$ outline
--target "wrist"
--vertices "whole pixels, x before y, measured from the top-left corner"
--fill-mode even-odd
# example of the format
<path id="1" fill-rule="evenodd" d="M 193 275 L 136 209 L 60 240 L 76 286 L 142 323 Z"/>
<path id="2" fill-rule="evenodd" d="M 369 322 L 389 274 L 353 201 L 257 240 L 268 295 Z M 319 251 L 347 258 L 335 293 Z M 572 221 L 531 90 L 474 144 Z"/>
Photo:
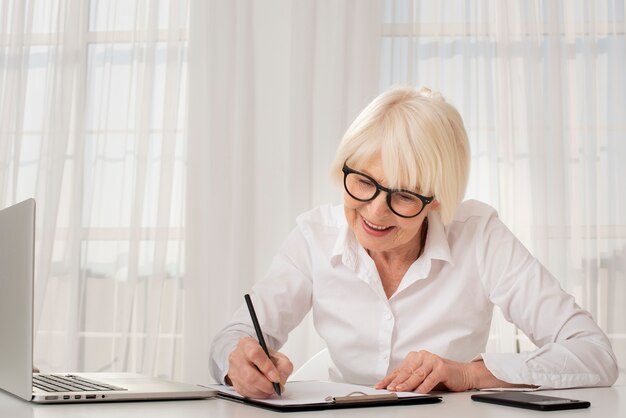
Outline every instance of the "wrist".
<path id="1" fill-rule="evenodd" d="M 491 387 L 504 387 L 509 386 L 509 384 L 500 380 L 491 373 L 482 360 L 477 360 L 468 364 L 468 377 L 469 389 L 479 389 Z"/>
<path id="2" fill-rule="evenodd" d="M 465 378 L 466 386 L 467 390 L 470 390 L 479 388 L 481 379 L 480 376 L 481 372 L 481 368 L 479 362 L 474 361 L 466 364 L 465 371 Z M 484 367 L 484 363 L 482 366 Z"/>

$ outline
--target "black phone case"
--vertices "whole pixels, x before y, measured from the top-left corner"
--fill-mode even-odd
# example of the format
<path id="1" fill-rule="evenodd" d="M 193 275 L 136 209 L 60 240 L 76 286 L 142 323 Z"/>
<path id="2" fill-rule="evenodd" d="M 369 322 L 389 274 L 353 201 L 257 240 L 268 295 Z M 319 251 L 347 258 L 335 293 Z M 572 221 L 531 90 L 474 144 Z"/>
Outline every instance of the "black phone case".
<path id="1" fill-rule="evenodd" d="M 519 392 L 500 392 L 494 393 L 476 394 L 471 396 L 472 400 L 480 402 L 491 403 L 495 404 L 522 408 L 543 411 L 547 411 L 573 409 L 577 409 L 590 407 L 590 402 L 580 400 Z"/>

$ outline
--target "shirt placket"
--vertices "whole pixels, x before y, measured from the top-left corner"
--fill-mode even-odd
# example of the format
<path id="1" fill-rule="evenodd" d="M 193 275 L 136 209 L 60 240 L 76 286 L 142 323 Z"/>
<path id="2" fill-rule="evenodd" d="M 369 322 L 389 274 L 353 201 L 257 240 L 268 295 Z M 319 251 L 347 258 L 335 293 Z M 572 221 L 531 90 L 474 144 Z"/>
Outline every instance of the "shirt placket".
<path id="1" fill-rule="evenodd" d="M 395 316 L 387 300 L 381 303 L 381 310 L 379 331 L 378 338 L 379 351 L 378 358 L 378 364 L 376 370 L 379 376 L 384 377 L 388 372 L 392 354 L 392 341 L 395 324 Z"/>
<path id="2" fill-rule="evenodd" d="M 395 323 L 395 316 L 391 306 L 384 292 L 378 273 L 372 260 L 368 259 L 364 266 L 363 277 L 377 297 L 378 301 L 377 307 L 379 320 L 377 342 L 378 340 L 378 351 L 375 364 L 376 374 L 382 378 L 387 374 L 392 355 L 392 342 Z"/>

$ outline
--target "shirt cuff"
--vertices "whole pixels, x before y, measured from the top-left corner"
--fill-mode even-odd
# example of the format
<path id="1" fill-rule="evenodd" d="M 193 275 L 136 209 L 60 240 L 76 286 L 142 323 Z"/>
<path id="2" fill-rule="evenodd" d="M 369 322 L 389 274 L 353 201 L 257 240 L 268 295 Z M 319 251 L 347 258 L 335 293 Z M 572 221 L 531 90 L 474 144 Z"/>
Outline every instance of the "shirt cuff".
<path id="1" fill-rule="evenodd" d="M 541 389 L 548 389 L 593 386 L 599 385 L 600 379 L 597 374 L 575 369 L 569 370 L 563 368 L 556 370 L 550 359 L 542 358 L 539 354 L 542 350 L 536 350 L 532 352 L 514 353 L 485 353 L 481 355 L 488 370 L 497 378 L 508 383 L 517 384 L 533 385 Z"/>
<path id="2" fill-rule="evenodd" d="M 530 369 L 522 355 L 517 353 L 482 353 L 481 356 L 486 368 L 498 379 L 511 384 L 516 384 L 535 385 Z"/>
<path id="3" fill-rule="evenodd" d="M 226 341 L 222 341 L 221 345 L 213 354 L 210 360 L 210 371 L 214 379 L 218 382 L 224 385 L 227 385 L 225 378 L 228 372 L 229 364 L 228 360 L 230 353 L 234 350 L 237 345 L 239 338 L 231 338 Z"/>

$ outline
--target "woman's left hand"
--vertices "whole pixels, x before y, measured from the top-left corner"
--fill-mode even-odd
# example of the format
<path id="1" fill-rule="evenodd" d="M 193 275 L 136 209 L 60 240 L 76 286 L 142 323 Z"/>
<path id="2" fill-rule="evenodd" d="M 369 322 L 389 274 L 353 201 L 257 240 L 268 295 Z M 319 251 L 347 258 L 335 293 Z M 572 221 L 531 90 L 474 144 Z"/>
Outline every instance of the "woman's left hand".
<path id="1" fill-rule="evenodd" d="M 473 388 L 473 369 L 481 364 L 484 369 L 484 364 L 462 363 L 442 358 L 427 351 L 410 352 L 399 366 L 374 386 L 378 389 L 386 389 L 392 391 L 417 391 L 423 393 L 428 393 L 437 387 L 453 391 L 464 391 Z"/>

